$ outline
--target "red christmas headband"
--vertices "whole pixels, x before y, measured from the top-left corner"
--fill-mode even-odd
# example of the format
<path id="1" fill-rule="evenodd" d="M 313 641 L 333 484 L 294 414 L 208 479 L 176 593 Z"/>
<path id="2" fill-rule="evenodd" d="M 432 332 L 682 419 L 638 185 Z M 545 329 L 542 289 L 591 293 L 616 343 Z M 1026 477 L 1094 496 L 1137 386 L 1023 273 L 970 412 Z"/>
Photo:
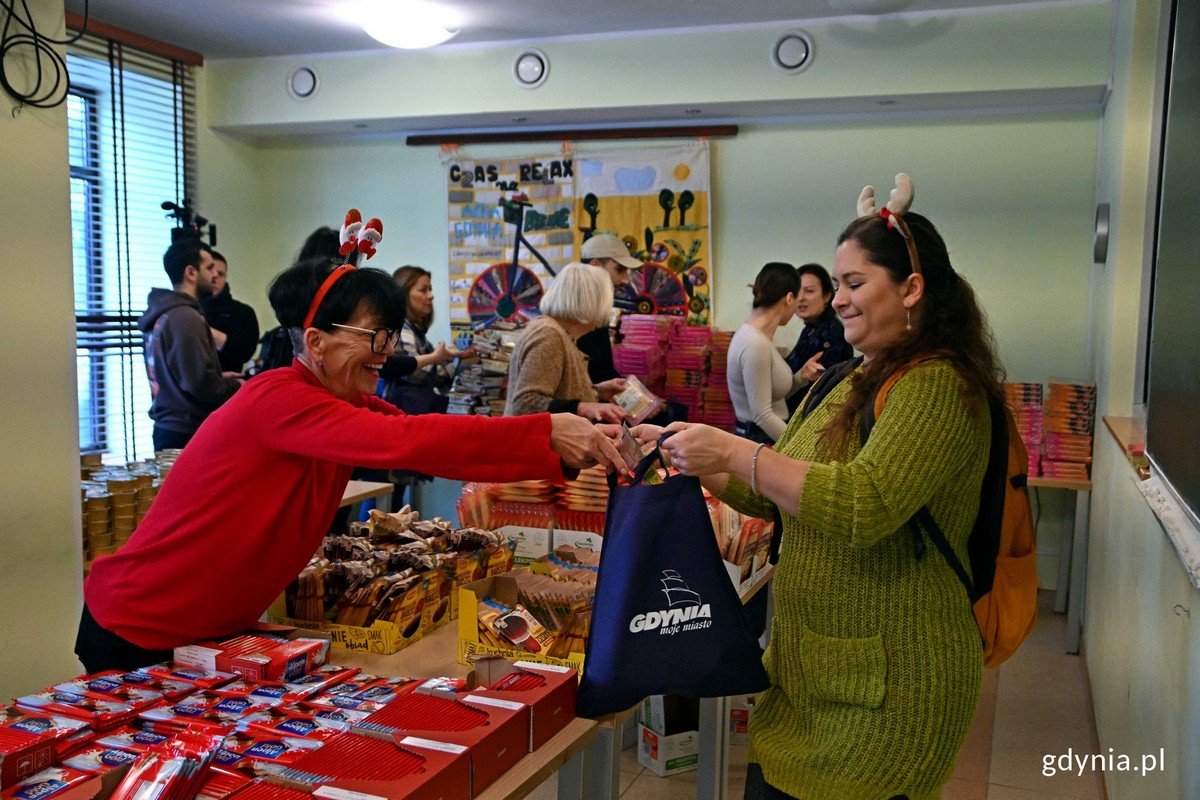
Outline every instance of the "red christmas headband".
<path id="1" fill-rule="evenodd" d="M 304 321 L 303 329 L 310 327 L 322 302 L 334 284 L 347 273 L 355 269 L 360 258 L 370 259 L 376 252 L 376 245 L 382 240 L 383 228 L 380 218 L 371 218 L 364 224 L 360 212 L 352 208 L 347 213 L 339 235 L 340 245 L 339 254 L 346 260 L 343 264 L 335 268 L 325 279 L 312 300 Z"/>
<path id="2" fill-rule="evenodd" d="M 900 173 L 895 176 L 895 187 L 890 193 L 888 203 L 880 210 L 876 212 L 874 188 L 868 185 L 863 188 L 858 199 L 857 208 L 860 217 L 874 216 L 878 215 L 886 221 L 888 227 L 897 231 L 905 240 L 913 274 L 922 274 L 915 242 L 903 217 L 911 205 L 914 195 L 914 188 L 911 180 L 907 174 Z"/>

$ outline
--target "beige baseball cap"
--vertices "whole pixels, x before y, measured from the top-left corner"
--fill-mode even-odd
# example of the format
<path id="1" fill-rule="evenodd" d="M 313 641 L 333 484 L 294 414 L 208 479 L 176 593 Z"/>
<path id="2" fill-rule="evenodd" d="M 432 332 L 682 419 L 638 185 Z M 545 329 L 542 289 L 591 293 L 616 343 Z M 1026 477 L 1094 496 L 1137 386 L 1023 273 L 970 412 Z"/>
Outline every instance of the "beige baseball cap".
<path id="1" fill-rule="evenodd" d="M 639 269 L 645 265 L 642 261 L 632 256 L 623 241 L 614 234 L 595 234 L 583 243 L 580 257 L 582 261 L 589 261 L 593 259 L 612 259 L 628 269 Z"/>

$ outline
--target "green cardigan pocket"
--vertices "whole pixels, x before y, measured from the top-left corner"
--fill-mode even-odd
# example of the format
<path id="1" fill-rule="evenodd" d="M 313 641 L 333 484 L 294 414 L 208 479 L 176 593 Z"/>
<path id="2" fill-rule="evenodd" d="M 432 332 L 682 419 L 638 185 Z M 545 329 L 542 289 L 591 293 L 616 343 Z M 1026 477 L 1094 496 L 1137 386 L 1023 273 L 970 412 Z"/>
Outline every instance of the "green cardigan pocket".
<path id="1" fill-rule="evenodd" d="M 881 708 L 886 693 L 887 661 L 882 637 L 878 635 L 867 638 L 835 638 L 822 635 L 802 626 L 800 656 L 805 688 L 814 697 L 828 701 L 871 708 Z"/>

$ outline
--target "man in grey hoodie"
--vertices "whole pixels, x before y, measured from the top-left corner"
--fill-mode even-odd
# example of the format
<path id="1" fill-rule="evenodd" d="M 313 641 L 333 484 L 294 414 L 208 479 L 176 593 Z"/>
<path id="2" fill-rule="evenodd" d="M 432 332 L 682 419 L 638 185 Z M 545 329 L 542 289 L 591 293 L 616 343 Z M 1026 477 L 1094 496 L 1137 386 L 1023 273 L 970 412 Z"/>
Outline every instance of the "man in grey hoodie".
<path id="1" fill-rule="evenodd" d="M 148 309 L 139 319 L 138 326 L 144 335 L 144 352 L 153 400 L 149 414 L 154 421 L 153 438 L 155 450 L 184 447 L 206 417 L 234 394 L 243 382 L 232 373 L 223 373 L 211 333 L 200 308 L 199 300 L 210 295 L 213 289 L 214 269 L 210 248 L 193 238 L 174 242 L 163 256 L 164 268 L 175 289 L 151 289 L 148 300 Z"/>

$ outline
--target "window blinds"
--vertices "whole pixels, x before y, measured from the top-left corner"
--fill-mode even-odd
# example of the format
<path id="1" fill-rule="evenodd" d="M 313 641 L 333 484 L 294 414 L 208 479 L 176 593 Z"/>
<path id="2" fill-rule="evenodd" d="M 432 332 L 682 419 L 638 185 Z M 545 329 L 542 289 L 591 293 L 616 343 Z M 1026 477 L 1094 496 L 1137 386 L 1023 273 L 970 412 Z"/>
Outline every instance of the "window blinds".
<path id="1" fill-rule="evenodd" d="M 160 204 L 195 196 L 195 99 L 193 66 L 144 52 L 115 41 L 88 35 L 68 47 L 69 88 L 68 107 L 80 439 L 81 452 L 105 452 L 107 462 L 132 461 L 152 455 L 149 385 L 144 368 L 142 335 L 136 326 L 151 287 L 170 287 L 161 263 L 173 226 Z"/>

